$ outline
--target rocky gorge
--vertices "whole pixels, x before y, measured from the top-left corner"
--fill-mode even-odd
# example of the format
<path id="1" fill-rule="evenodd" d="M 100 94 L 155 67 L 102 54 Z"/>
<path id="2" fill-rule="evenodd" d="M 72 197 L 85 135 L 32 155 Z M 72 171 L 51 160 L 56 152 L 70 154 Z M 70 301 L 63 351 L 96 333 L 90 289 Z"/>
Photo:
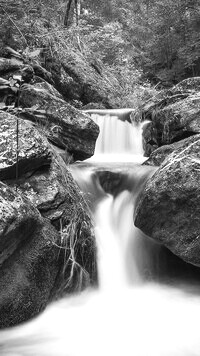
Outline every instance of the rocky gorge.
<path id="1" fill-rule="evenodd" d="M 3 50 L 0 60 L 0 110 L 1 130 L 0 149 L 1 153 L 0 168 L 1 187 L 0 200 L 1 209 L 0 232 L 0 328 L 16 325 L 38 314 L 51 301 L 67 293 L 75 292 L 97 283 L 96 250 L 96 244 L 94 238 L 93 223 L 90 216 L 88 205 L 73 178 L 68 168 L 69 163 L 87 158 L 94 154 L 95 143 L 99 129 L 89 116 L 76 108 L 80 99 L 81 106 L 87 103 L 86 98 L 102 102 L 106 97 L 101 84 L 102 76 L 98 74 L 94 68 L 82 60 L 81 72 L 77 63 L 70 64 L 69 57 L 67 62 L 58 68 L 53 60 L 48 62 L 45 68 L 40 65 L 37 60 L 23 55 L 8 47 Z M 85 72 L 94 74 L 87 77 L 82 69 L 85 65 Z"/>
<path id="2" fill-rule="evenodd" d="M 24 55 L 6 46 L 1 52 L 0 65 L 0 149 L 1 153 L 0 168 L 0 203 L 1 207 L 0 232 L 0 328 L 16 325 L 33 317 L 46 307 L 48 303 L 67 293 L 77 292 L 98 282 L 96 251 L 93 223 L 86 200 L 70 173 L 69 164 L 87 159 L 93 155 L 99 128 L 87 113 L 97 109 L 110 111 L 116 105 L 112 94 L 113 86 L 100 63 L 89 63 L 72 52 L 62 64 L 49 54 L 41 52 Z M 149 120 L 143 126 L 143 141 L 145 154 L 148 158 L 143 165 L 149 166 L 152 173 L 138 197 L 134 217 L 134 224 L 148 236 L 164 246 L 187 263 L 200 267 L 199 218 L 199 162 L 200 128 L 199 124 L 200 78 L 190 78 L 152 98 L 142 106 L 142 120 Z M 107 167 L 99 168 L 95 171 L 98 181 L 105 191 L 117 195 L 120 189 L 132 191 L 132 167 L 122 173 Z M 136 187 L 141 176 L 134 183 Z M 141 179 L 146 180 L 145 172 Z M 100 190 L 100 195 L 105 193 Z"/>

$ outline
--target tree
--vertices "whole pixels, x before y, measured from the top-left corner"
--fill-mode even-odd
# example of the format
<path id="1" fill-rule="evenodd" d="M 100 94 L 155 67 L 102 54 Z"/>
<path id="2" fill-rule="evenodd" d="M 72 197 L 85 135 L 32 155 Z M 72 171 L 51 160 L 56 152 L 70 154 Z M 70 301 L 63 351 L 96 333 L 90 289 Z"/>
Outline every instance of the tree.
<path id="1" fill-rule="evenodd" d="M 65 11 L 64 22 L 64 26 L 68 27 L 69 26 L 70 12 L 71 9 L 71 12 L 74 12 L 75 9 L 76 22 L 76 24 L 77 26 L 79 21 L 80 11 L 81 4 L 80 0 L 74 0 L 74 9 L 72 5 L 73 5 L 73 0 L 67 0 L 66 13 Z"/>

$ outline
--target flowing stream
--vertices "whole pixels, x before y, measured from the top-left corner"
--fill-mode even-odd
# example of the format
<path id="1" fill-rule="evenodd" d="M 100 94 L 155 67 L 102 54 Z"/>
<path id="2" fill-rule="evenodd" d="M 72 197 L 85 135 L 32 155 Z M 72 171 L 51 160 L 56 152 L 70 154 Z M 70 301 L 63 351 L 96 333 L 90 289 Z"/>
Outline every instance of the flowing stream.
<path id="1" fill-rule="evenodd" d="M 94 115 L 94 120 L 99 124 L 101 131 L 94 157 L 86 162 L 72 166 L 72 172 L 81 189 L 87 196 L 90 208 L 94 215 L 98 257 L 99 286 L 98 290 L 88 290 L 79 295 L 64 299 L 49 306 L 44 313 L 33 321 L 21 326 L 0 333 L 0 356 L 200 356 L 199 322 L 200 318 L 199 269 L 188 265 L 141 233 L 133 224 L 134 207 L 138 194 L 149 175 L 153 173 L 152 169 L 146 166 L 141 166 L 138 162 L 143 162 L 141 135 L 142 125 L 133 126 L 129 123 L 120 122 L 117 118 L 105 117 Z M 106 168 L 124 174 L 124 181 L 114 195 L 106 193 L 101 186 L 98 171 Z M 113 163 L 108 164 L 108 155 Z M 102 163 L 103 157 L 106 163 Z"/>

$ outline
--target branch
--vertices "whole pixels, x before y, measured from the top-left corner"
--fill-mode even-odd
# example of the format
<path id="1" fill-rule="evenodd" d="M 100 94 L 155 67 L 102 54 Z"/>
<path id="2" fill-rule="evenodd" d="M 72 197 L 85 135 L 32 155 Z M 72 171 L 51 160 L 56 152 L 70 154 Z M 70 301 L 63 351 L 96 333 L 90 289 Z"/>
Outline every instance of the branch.
<path id="1" fill-rule="evenodd" d="M 10 20 L 12 23 L 16 28 L 21 35 L 25 41 L 25 42 L 27 46 L 27 41 L 23 34 L 16 24 L 15 23 L 11 17 L 4 8 L 1 4 L 0 5 L 4 12 Z"/>

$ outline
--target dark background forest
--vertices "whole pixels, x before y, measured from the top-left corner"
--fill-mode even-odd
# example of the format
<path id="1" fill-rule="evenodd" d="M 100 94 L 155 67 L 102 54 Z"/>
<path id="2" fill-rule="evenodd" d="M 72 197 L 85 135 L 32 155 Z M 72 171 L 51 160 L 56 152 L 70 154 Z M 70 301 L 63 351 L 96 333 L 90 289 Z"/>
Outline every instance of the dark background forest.
<path id="1" fill-rule="evenodd" d="M 133 92 L 141 93 L 141 87 L 144 95 L 145 90 L 153 90 L 152 85 L 158 89 L 167 88 L 185 78 L 200 75 L 200 0 L 106 0 L 69 0 L 65 1 L 45 0 L 15 0 L 1 0 L 0 7 L 0 47 L 7 45 L 17 50 L 26 51 L 30 54 L 42 49 L 51 48 L 52 53 L 59 58 L 63 57 L 66 49 L 79 52 L 81 56 L 93 61 L 93 65 L 98 69 L 102 63 L 120 84 L 121 90 L 117 93 L 119 97 L 123 95 L 124 101 L 120 100 L 120 105 L 131 105 L 134 99 Z M 136 90 L 139 85 L 140 91 Z"/>

